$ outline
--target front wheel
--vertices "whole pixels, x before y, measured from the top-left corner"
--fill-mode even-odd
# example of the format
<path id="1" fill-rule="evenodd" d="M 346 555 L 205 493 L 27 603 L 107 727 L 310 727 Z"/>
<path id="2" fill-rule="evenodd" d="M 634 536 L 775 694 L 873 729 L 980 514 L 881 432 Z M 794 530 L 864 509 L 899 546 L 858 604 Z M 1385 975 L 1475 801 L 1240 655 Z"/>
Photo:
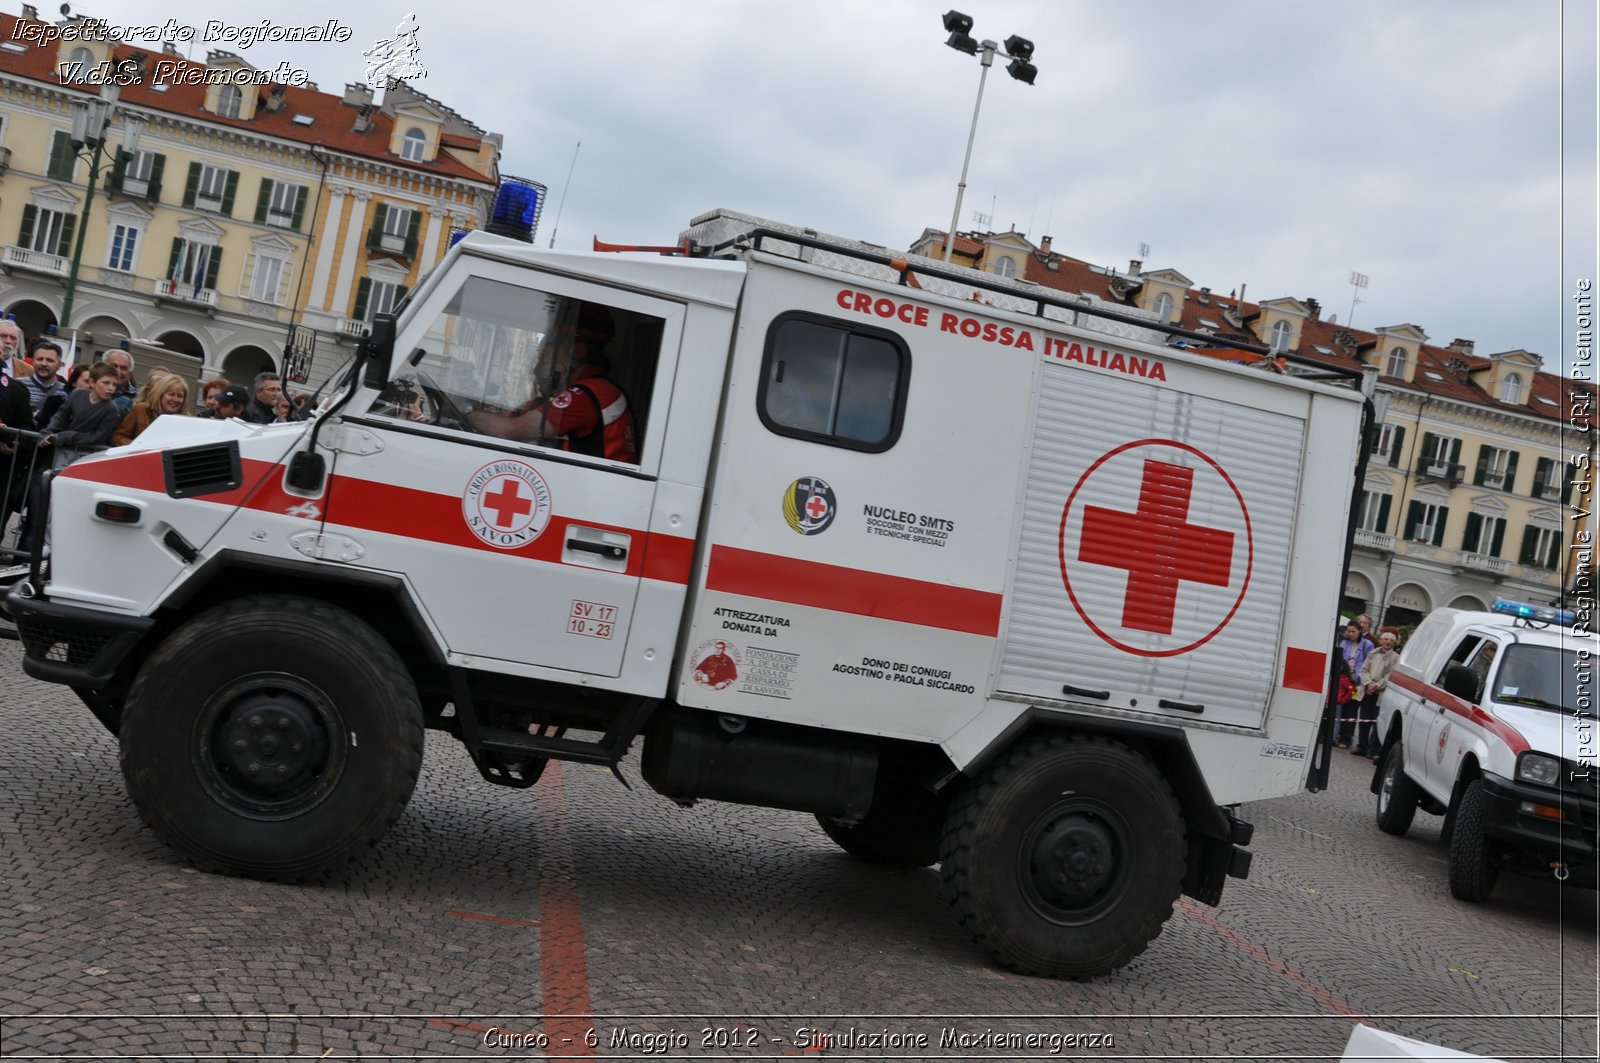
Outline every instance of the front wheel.
<path id="1" fill-rule="evenodd" d="M 1482 781 L 1476 779 L 1467 784 L 1456 812 L 1449 854 L 1449 881 L 1451 894 L 1458 899 L 1471 902 L 1480 902 L 1489 898 L 1497 879 L 1498 869 L 1486 831 L 1485 816 L 1485 800 Z"/>
<path id="2" fill-rule="evenodd" d="M 1414 781 L 1405 773 L 1401 743 L 1395 742 L 1389 749 L 1383 763 L 1383 773 L 1380 781 L 1376 812 L 1377 825 L 1383 832 L 1402 837 L 1410 827 L 1419 803 L 1420 792 Z"/>
<path id="3" fill-rule="evenodd" d="M 1184 825 L 1170 787 L 1146 757 L 1126 746 L 1102 738 L 1051 734 L 1023 743 L 978 777 L 956 798 L 948 818 L 941 853 L 941 872 L 950 902 L 973 937 L 1001 965 L 1026 974 L 1087 979 L 1113 971 L 1143 951 L 1159 933 L 1180 892 L 1185 865 Z"/>
<path id="4" fill-rule="evenodd" d="M 391 646 L 361 619 L 322 601 L 284 596 L 262 596 L 224 604 L 186 622 L 161 643 L 139 672 L 126 697 L 120 731 L 122 767 L 128 790 L 144 819 L 162 839 L 203 869 L 276 880 L 296 880 L 342 865 L 382 838 L 403 810 L 419 773 L 424 725 L 415 687 Z"/>

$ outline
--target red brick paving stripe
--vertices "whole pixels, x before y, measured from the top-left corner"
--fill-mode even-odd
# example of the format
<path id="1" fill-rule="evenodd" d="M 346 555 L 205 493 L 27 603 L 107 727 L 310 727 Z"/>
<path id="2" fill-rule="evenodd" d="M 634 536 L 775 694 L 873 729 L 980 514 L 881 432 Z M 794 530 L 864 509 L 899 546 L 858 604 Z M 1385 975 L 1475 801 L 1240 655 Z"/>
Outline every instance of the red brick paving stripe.
<path id="1" fill-rule="evenodd" d="M 538 875 L 538 890 L 541 931 L 540 942 L 545 1028 L 553 1053 L 569 1058 L 595 1058 L 595 1049 L 584 1040 L 594 1027 L 580 904 L 566 816 L 567 807 L 561 761 L 550 761 L 534 793 L 543 830 Z"/>
<path id="2" fill-rule="evenodd" d="M 1249 958 L 1266 967 L 1328 1009 L 1357 1022 L 1373 1025 L 1367 1016 L 1341 997 L 1290 967 L 1283 961 L 1219 920 L 1195 902 L 1180 898 L 1175 907 L 1212 931 Z"/>
<path id="3" fill-rule="evenodd" d="M 538 920 L 534 920 L 495 915 L 464 910 L 450 910 L 445 915 L 469 921 L 486 922 L 524 928 L 536 928 L 540 925 Z"/>

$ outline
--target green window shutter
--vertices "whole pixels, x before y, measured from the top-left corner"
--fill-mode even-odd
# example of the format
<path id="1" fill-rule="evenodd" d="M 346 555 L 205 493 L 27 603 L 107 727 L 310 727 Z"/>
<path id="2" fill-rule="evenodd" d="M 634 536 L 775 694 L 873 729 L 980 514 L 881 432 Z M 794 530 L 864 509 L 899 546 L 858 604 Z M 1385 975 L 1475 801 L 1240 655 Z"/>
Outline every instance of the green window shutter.
<path id="1" fill-rule="evenodd" d="M 299 232 L 302 225 L 308 194 L 308 190 L 304 185 L 297 189 L 292 220 L 292 228 Z"/>
<path id="2" fill-rule="evenodd" d="M 1486 478 L 1491 447 L 1487 445 L 1480 445 L 1479 452 L 1473 482 L 1475 486 L 1482 486 Z"/>
<path id="3" fill-rule="evenodd" d="M 1509 452 L 1506 468 L 1503 490 L 1508 493 L 1513 492 L 1515 482 L 1519 456 L 1515 450 Z"/>
<path id="4" fill-rule="evenodd" d="M 370 278 L 363 278 L 359 281 L 354 310 L 352 316 L 357 321 L 365 320 L 367 305 L 369 300 L 371 284 Z"/>
<path id="5" fill-rule="evenodd" d="M 1386 493 L 1380 496 L 1376 530 L 1380 534 L 1388 534 L 1389 520 L 1392 499 L 1391 495 Z"/>
<path id="6" fill-rule="evenodd" d="M 1434 459 L 1437 452 L 1436 447 L 1436 442 L 1437 436 L 1433 433 L 1429 432 L 1425 432 L 1423 436 L 1420 455 L 1430 460 Z"/>
<path id="7" fill-rule="evenodd" d="M 24 206 L 18 243 L 23 249 L 31 249 L 37 215 L 37 209 L 32 203 Z"/>
<path id="8" fill-rule="evenodd" d="M 153 157 L 149 179 L 152 199 L 156 198 L 164 170 L 165 156 L 158 153 Z"/>
<path id="9" fill-rule="evenodd" d="M 221 207 L 221 213 L 231 217 L 236 195 L 239 178 L 239 172 L 230 170 L 227 175 Z"/>
<path id="10" fill-rule="evenodd" d="M 1553 459 L 1546 457 L 1540 457 L 1536 460 L 1533 489 L 1530 493 L 1536 495 L 1541 487 L 1550 481 L 1553 463 Z"/>
<path id="11" fill-rule="evenodd" d="M 58 130 L 53 133 L 47 167 L 47 176 L 53 179 L 71 181 L 75 167 L 76 156 L 71 147 L 70 133 Z"/>
<path id="12" fill-rule="evenodd" d="M 1448 460 L 1452 464 L 1459 464 L 1462 447 L 1462 440 L 1458 438 L 1452 440 Z"/>
<path id="13" fill-rule="evenodd" d="M 217 280 L 222 252 L 221 246 L 212 248 L 209 257 L 205 280 L 204 287 L 213 289 L 217 288 Z"/>
<path id="14" fill-rule="evenodd" d="M 369 246 L 376 245 L 382 235 L 387 212 L 387 204 L 379 203 L 376 207 L 373 222 L 368 237 Z"/>
<path id="15" fill-rule="evenodd" d="M 272 194 L 273 182 L 269 179 L 264 178 L 261 182 L 255 211 L 254 222 L 263 225 L 266 221 L 267 213 Z"/>
<path id="16" fill-rule="evenodd" d="M 56 252 L 57 255 L 65 257 L 72 255 L 72 241 L 77 218 L 69 214 L 64 217 Z"/>
<path id="17" fill-rule="evenodd" d="M 197 162 L 191 162 L 189 166 L 182 203 L 185 208 L 193 208 L 195 204 L 201 172 L 201 164 Z"/>
<path id="18" fill-rule="evenodd" d="M 1496 522 L 1489 551 L 1490 555 L 1496 558 L 1500 557 L 1503 546 L 1506 523 L 1505 519 L 1498 519 Z"/>
<path id="19" fill-rule="evenodd" d="M 1552 538 L 1551 546 L 1547 556 L 1544 560 L 1544 567 L 1551 570 L 1559 570 L 1559 563 L 1562 546 L 1562 534 L 1558 531 Z"/>
<path id="20" fill-rule="evenodd" d="M 410 214 L 404 253 L 407 258 L 414 256 L 417 250 L 418 242 L 418 235 L 420 230 L 421 212 L 413 210 Z"/>
<path id="21" fill-rule="evenodd" d="M 108 183 L 108 187 L 113 190 L 117 190 L 121 188 L 125 175 L 127 164 L 132 157 L 128 152 L 119 149 L 116 154 Z"/>
<path id="22" fill-rule="evenodd" d="M 173 241 L 166 274 L 167 279 L 172 280 L 177 279 L 184 240 L 180 237 L 175 237 Z"/>
<path id="23" fill-rule="evenodd" d="M 1567 472 L 1564 466 L 1561 471 L 1561 502 L 1564 506 L 1570 503 L 1570 498 L 1574 480 Z"/>
<path id="24" fill-rule="evenodd" d="M 1434 529 L 1432 544 L 1436 547 L 1442 547 L 1444 539 L 1445 528 L 1448 521 L 1448 507 L 1440 506 L 1437 510 L 1436 523 Z"/>
<path id="25" fill-rule="evenodd" d="M 1409 504 L 1404 528 L 1403 539 L 1410 540 L 1415 538 L 1417 529 L 1421 522 L 1423 511 L 1423 506 L 1421 502 L 1413 500 Z"/>
<path id="26" fill-rule="evenodd" d="M 1468 552 L 1476 553 L 1481 532 L 1482 517 L 1476 513 L 1468 513 L 1462 543 L 1462 549 Z"/>
<path id="27" fill-rule="evenodd" d="M 1389 457 L 1389 466 L 1398 468 L 1401 458 L 1405 434 L 1405 428 L 1396 425 L 1392 435 L 1392 448 Z"/>

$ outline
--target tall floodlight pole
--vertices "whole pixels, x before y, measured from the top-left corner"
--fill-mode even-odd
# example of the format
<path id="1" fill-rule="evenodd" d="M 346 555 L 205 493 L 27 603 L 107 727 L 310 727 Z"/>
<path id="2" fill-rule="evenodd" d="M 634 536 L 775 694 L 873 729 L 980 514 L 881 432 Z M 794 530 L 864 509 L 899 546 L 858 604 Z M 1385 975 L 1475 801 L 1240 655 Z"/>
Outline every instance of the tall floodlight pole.
<path id="1" fill-rule="evenodd" d="M 952 9 L 943 16 L 943 25 L 950 35 L 946 42 L 948 46 L 969 55 L 981 55 L 980 61 L 982 68 L 979 87 L 961 171 L 952 219 L 945 246 L 944 259 L 948 264 L 952 259 L 953 249 L 988 69 L 1001 46 L 991 40 L 978 41 L 970 36 L 973 22 L 970 16 Z M 1005 55 L 1010 60 L 1007 69 L 1012 78 L 1032 86 L 1038 70 L 1030 61 L 1035 46 L 1029 40 L 1013 35 L 1004 42 Z"/>

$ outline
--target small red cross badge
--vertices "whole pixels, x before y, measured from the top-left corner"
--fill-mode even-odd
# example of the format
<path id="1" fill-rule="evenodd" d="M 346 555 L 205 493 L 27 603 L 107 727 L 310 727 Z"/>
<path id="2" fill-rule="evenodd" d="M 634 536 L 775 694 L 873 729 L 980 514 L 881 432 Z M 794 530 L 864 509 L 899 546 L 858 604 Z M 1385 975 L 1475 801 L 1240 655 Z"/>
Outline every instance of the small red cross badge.
<path id="1" fill-rule="evenodd" d="M 809 516 L 814 520 L 819 519 L 827 512 L 828 506 L 826 500 L 817 495 L 813 495 L 806 503 L 806 509 Z"/>
<path id="2" fill-rule="evenodd" d="M 1249 582 L 1254 553 L 1249 514 L 1236 485 L 1218 463 L 1190 444 L 1151 438 L 1122 445 L 1097 459 L 1083 472 L 1063 508 L 1059 543 L 1061 571 L 1065 589 L 1080 617 L 1103 641 L 1140 656 L 1171 656 L 1197 649 L 1227 626 L 1242 603 Z"/>
<path id="3" fill-rule="evenodd" d="M 495 511 L 495 525 L 502 528 L 512 527 L 517 518 L 532 512 L 534 505 L 532 498 L 521 496 L 517 480 L 512 477 L 506 477 L 501 480 L 500 490 L 485 495 L 483 499 L 483 509 Z"/>
<path id="4" fill-rule="evenodd" d="M 468 529 L 481 542 L 496 549 L 513 550 L 527 545 L 540 536 L 548 525 L 552 514 L 552 501 L 549 486 L 536 468 L 523 461 L 508 458 L 494 461 L 477 470 L 467 481 L 462 498 L 462 513 Z"/>

